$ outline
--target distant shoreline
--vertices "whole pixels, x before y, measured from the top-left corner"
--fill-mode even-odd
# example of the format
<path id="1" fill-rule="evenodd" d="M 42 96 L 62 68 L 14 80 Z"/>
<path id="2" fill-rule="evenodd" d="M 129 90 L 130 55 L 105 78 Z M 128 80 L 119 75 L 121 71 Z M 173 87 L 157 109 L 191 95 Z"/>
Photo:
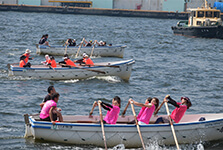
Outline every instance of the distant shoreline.
<path id="1" fill-rule="evenodd" d="M 169 19 L 180 19 L 187 20 L 188 18 L 189 13 L 187 12 L 179 12 L 181 13 L 176 12 L 158 11 L 138 10 L 117 9 L 108 9 L 96 8 L 76 7 L 72 7 L 52 6 L 43 6 L 23 5 L 14 5 L 4 4 L 0 4 L 0 11 L 11 11 L 26 12 L 30 12 L 43 13 L 41 12 L 47 13 L 51 13 L 70 14 L 74 14 L 93 15 L 114 16 L 121 17 L 137 17 L 150 18 Z"/>

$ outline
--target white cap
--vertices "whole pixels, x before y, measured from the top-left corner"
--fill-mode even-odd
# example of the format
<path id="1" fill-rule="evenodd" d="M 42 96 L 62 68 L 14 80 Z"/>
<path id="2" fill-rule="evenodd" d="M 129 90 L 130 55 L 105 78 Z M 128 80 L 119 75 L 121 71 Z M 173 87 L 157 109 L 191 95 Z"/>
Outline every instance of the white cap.
<path id="1" fill-rule="evenodd" d="M 84 57 L 88 54 L 85 53 L 84 52 L 82 56 Z"/>
<path id="2" fill-rule="evenodd" d="M 30 53 L 32 52 L 28 49 L 26 49 L 25 53 Z"/>
<path id="3" fill-rule="evenodd" d="M 63 57 L 63 59 L 68 59 L 68 57 Z"/>

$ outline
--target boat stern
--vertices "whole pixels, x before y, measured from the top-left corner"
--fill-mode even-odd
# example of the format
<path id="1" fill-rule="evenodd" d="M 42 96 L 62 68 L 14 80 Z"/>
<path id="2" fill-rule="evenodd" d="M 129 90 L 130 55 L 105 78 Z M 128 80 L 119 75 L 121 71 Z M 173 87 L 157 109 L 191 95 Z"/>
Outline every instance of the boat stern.
<path id="1" fill-rule="evenodd" d="M 24 114 L 25 128 L 25 133 L 24 138 L 33 137 L 33 135 L 31 131 L 31 127 L 32 128 L 30 123 L 29 120 L 29 115 L 28 114 Z"/>

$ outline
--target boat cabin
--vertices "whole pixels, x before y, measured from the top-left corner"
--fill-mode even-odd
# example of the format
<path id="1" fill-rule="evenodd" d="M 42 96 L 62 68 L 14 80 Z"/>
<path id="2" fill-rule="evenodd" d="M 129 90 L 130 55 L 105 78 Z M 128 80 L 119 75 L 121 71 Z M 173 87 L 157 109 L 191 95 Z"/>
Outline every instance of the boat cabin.
<path id="1" fill-rule="evenodd" d="M 211 26 L 222 25 L 222 22 L 220 14 L 220 10 L 215 9 L 211 9 L 210 7 L 208 8 L 203 8 L 191 9 L 190 17 L 189 18 L 188 22 L 188 26 Z"/>

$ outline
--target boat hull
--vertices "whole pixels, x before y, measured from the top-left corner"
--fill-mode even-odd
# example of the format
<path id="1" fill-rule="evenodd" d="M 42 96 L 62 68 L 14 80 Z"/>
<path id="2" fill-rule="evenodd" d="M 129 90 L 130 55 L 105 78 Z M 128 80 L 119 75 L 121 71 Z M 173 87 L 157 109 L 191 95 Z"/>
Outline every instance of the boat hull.
<path id="1" fill-rule="evenodd" d="M 210 38 L 216 38 L 223 39 L 223 26 L 207 26 L 191 27 L 183 27 L 173 26 L 175 27 L 171 27 L 173 31 L 174 34 L 179 35 L 187 36 L 192 37 Z"/>
<path id="2" fill-rule="evenodd" d="M 39 54 L 57 55 L 61 55 L 61 56 L 65 54 L 65 50 L 68 55 L 76 55 L 77 51 L 78 51 L 78 47 L 74 46 L 68 46 L 67 48 L 64 46 L 53 46 L 49 47 L 44 45 L 37 45 L 36 53 Z M 118 57 L 123 58 L 124 54 L 124 48 L 127 46 L 125 45 L 118 45 L 114 46 L 99 46 L 94 48 L 92 56 L 98 57 L 96 56 L 107 57 Z M 81 47 L 80 51 L 79 52 L 79 56 L 82 56 L 83 53 L 86 53 L 90 55 L 92 52 L 93 47 Z"/>
<path id="3" fill-rule="evenodd" d="M 103 137 L 101 131 L 101 127 L 99 123 L 56 123 L 56 125 L 52 125 L 50 122 L 36 121 L 33 116 L 29 116 L 29 122 L 26 129 L 30 130 L 30 135 L 37 139 L 62 143 L 77 144 L 90 144 L 98 146 L 104 147 Z M 189 122 L 185 122 L 174 124 L 174 127 L 179 144 L 196 143 L 207 141 L 218 140 L 223 139 L 223 114 L 212 114 L 204 115 L 204 114 L 192 116 L 192 118 L 196 118 L 196 121 Z M 124 144 L 126 148 L 142 147 L 140 139 L 135 125 L 121 123 L 121 124 L 112 125 L 106 124 L 104 126 L 105 134 L 108 147 L 113 147 L 119 144 Z M 140 125 L 140 128 L 145 145 L 146 144 L 156 143 L 162 145 L 175 145 L 171 129 L 169 124 L 151 124 L 147 125 Z M 211 115 L 217 116 L 217 118 L 204 121 L 198 121 L 200 117 L 211 118 Z M 130 121 L 134 119 L 133 116 L 126 116 L 124 119 Z M 100 120 L 98 115 L 89 120 L 93 120 L 96 122 Z M 154 117 L 154 115 L 150 120 L 156 120 L 158 116 Z M 187 118 L 191 118 L 191 115 L 185 117 Z M 81 116 L 82 119 L 87 117 Z M 119 119 L 123 120 L 120 116 Z M 64 118 L 66 121 L 66 115 Z"/>
<path id="4" fill-rule="evenodd" d="M 130 60 L 113 62 L 101 63 L 95 63 L 95 66 L 91 67 L 81 67 L 81 66 L 77 68 L 75 67 L 71 68 L 67 67 L 60 67 L 52 69 L 47 66 L 41 65 L 32 65 L 31 68 L 22 68 L 17 65 L 10 65 L 9 70 L 9 76 L 20 76 L 25 77 L 42 79 L 53 80 L 59 80 L 80 79 L 84 79 L 95 76 L 117 76 L 124 80 L 128 81 L 131 75 L 132 69 L 132 65 L 135 61 L 132 59 Z"/>

